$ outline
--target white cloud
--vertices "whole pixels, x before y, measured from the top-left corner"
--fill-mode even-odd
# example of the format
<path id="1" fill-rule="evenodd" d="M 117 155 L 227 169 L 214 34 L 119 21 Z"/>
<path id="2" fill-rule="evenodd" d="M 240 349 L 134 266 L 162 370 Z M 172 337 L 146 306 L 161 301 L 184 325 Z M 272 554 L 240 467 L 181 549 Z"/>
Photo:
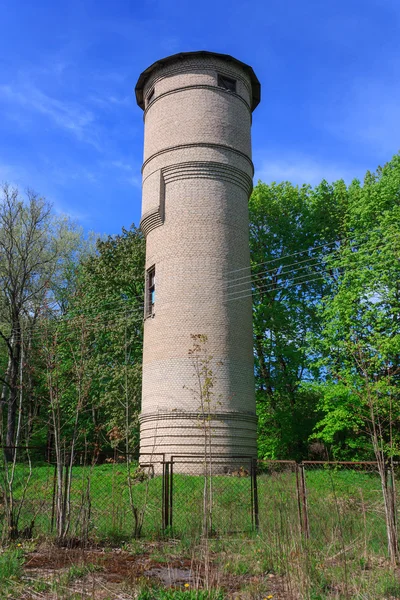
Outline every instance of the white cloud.
<path id="1" fill-rule="evenodd" d="M 400 85 L 395 81 L 379 81 L 360 79 L 354 82 L 350 90 L 343 94 L 343 98 L 330 114 L 322 118 L 323 128 L 335 137 L 344 140 L 349 143 L 363 144 L 377 155 L 387 157 L 388 161 L 394 153 L 398 152 L 400 145 L 400 105 L 398 99 L 400 95 Z"/>
<path id="2" fill-rule="evenodd" d="M 25 111 L 30 111 L 42 114 L 50 119 L 57 126 L 70 132 L 80 140 L 88 143 L 98 148 L 98 143 L 92 126 L 94 121 L 94 116 L 92 112 L 81 106 L 75 103 L 62 101 L 48 95 L 43 92 L 31 83 L 25 83 L 20 85 L 16 84 L 6 84 L 0 85 L 0 100 L 14 106 L 19 106 Z"/>
<path id="3" fill-rule="evenodd" d="M 64 183 L 66 180 L 87 178 L 93 182 L 93 174 L 89 171 L 77 168 L 76 172 L 65 170 L 63 171 L 52 168 L 49 162 L 49 169 L 46 174 L 51 173 L 50 182 L 48 177 L 44 177 L 31 169 L 28 170 L 21 166 L 0 163 L 0 184 L 7 183 L 12 187 L 18 188 L 22 197 L 27 188 L 31 188 L 41 196 L 45 197 L 48 202 L 52 205 L 56 214 L 69 216 L 72 220 L 82 222 L 90 222 L 91 216 L 89 213 L 75 208 L 58 199 L 57 190 L 54 184 Z"/>
<path id="4" fill-rule="evenodd" d="M 4 162 L 0 162 L 0 185 L 6 183 L 12 187 L 18 188 L 22 192 L 28 187 L 36 191 L 35 184 L 33 181 L 28 179 L 27 173 L 23 167 L 19 165 L 8 164 Z"/>
<path id="5" fill-rule="evenodd" d="M 103 162 L 102 166 L 122 171 L 123 175 L 118 179 L 121 181 L 127 183 L 133 187 L 141 189 L 142 181 L 140 174 L 140 166 L 131 164 L 122 160 L 115 160 L 108 162 Z"/>
<path id="6" fill-rule="evenodd" d="M 98 96 L 91 95 L 88 99 L 91 103 L 105 110 L 114 109 L 116 108 L 117 110 L 121 107 L 129 107 L 133 106 L 134 102 L 134 95 L 127 95 L 119 97 L 112 95 Z"/>
<path id="7" fill-rule="evenodd" d="M 131 175 L 133 176 L 129 177 L 126 179 L 127 183 L 136 188 L 141 189 L 142 185 L 142 181 L 140 176 Z"/>
<path id="8" fill-rule="evenodd" d="M 357 169 L 351 170 L 346 166 L 322 161 L 314 157 L 300 154 L 296 155 L 287 155 L 284 157 L 278 157 L 269 152 L 266 158 L 261 152 L 258 152 L 259 158 L 256 164 L 256 169 L 254 179 L 256 181 L 261 180 L 265 183 L 287 181 L 300 185 L 304 183 L 308 183 L 314 186 L 319 183 L 324 179 L 331 182 L 343 179 L 348 183 L 357 176 L 361 176 Z"/>
<path id="9" fill-rule="evenodd" d="M 115 160 L 110 163 L 112 167 L 123 170 L 123 171 L 132 172 L 133 170 L 133 166 L 129 164 L 119 160 Z"/>

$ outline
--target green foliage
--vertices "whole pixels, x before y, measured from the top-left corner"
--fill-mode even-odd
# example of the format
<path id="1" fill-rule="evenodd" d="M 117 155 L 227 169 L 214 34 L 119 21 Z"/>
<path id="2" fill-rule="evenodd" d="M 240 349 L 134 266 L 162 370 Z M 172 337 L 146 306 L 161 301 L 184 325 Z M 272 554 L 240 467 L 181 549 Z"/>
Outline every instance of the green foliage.
<path id="1" fill-rule="evenodd" d="M 68 218 L 55 216 L 47 202 L 29 190 L 23 198 L 17 189 L 3 184 L 0 199 L 0 382 L 0 404 L 8 407 L 1 415 L 7 423 L 0 421 L 0 438 L 7 446 L 21 442 L 21 436 L 32 432 L 32 422 L 38 409 L 37 402 L 35 370 L 36 364 L 35 341 L 38 323 L 43 315 L 55 314 L 54 305 L 57 305 L 58 291 L 64 285 L 66 269 L 85 244 L 81 231 Z M 17 403 L 21 404 L 20 409 L 24 417 L 17 428 Z"/>
<path id="2" fill-rule="evenodd" d="M 172 589 L 157 587 L 147 587 L 142 589 L 137 596 L 137 600 L 223 600 L 227 597 L 221 590 L 210 590 L 210 591 L 198 589 L 191 589 L 191 587 L 188 583 L 188 587 L 181 590 L 179 589 Z"/>
<path id="3" fill-rule="evenodd" d="M 320 452 L 326 457 L 326 449 L 336 458 L 371 458 L 371 409 L 381 424 L 384 451 L 392 456 L 398 453 L 400 441 L 399 379 L 400 375 L 399 286 L 400 276 L 400 154 L 385 166 L 346 187 L 342 180 L 331 185 L 324 181 L 316 187 L 257 183 L 250 200 L 250 242 L 253 277 L 230 281 L 230 295 L 253 294 L 254 347 L 260 458 L 299 459 L 310 457 L 310 440 L 321 440 Z M 97 242 L 96 248 L 69 219 L 55 217 L 44 201 L 31 193 L 26 203 L 10 188 L 4 188 L 1 208 L 0 240 L 5 249 L 13 235 L 26 241 L 24 227 L 31 226 L 33 251 L 26 247 L 27 256 L 5 261 L 5 251 L 0 259 L 0 332 L 0 370 L 3 411 L 3 430 L 6 425 L 8 406 L 17 414 L 17 392 L 22 381 L 22 414 L 20 439 L 42 447 L 52 442 L 55 425 L 51 410 L 56 401 L 64 447 L 75 436 L 79 448 L 103 449 L 126 446 L 136 450 L 138 443 L 138 418 L 141 390 L 145 242 L 141 233 L 135 227 Z M 24 286 L 17 285 L 20 309 L 13 322 L 7 281 L 26 264 L 29 272 Z M 17 327 L 10 352 L 6 342 Z M 57 391 L 57 399 L 50 400 L 51 390 Z M 18 344 L 23 329 L 25 338 L 22 346 Z M 20 380 L 21 349 L 23 372 Z"/>
<path id="4" fill-rule="evenodd" d="M 82 565 L 72 565 L 68 570 L 66 574 L 66 583 L 85 577 L 87 574 L 103 570 L 101 566 L 90 563 L 86 563 Z"/>
<path id="5" fill-rule="evenodd" d="M 98 242 L 96 256 L 92 256 L 82 266 L 77 290 L 71 303 L 70 313 L 77 316 L 84 315 L 92 340 L 88 365 L 91 378 L 94 426 L 104 439 L 106 434 L 114 446 L 127 435 L 131 446 L 137 446 L 137 419 L 140 403 L 143 326 L 144 271 L 145 249 L 143 235 L 133 227 L 129 230 L 123 229 L 121 234 Z"/>
<path id="6" fill-rule="evenodd" d="M 18 548 L 10 548 L 0 551 L 0 599 L 7 598 L 7 595 L 21 576 L 23 571 L 24 558 L 24 554 L 22 550 Z"/>
<path id="7" fill-rule="evenodd" d="M 316 368 L 307 366 L 309 355 L 308 337 L 311 331 L 317 334 L 319 327 L 317 302 L 330 288 L 324 276 L 326 256 L 342 228 L 347 197 L 345 185 L 341 181 L 330 187 L 325 181 L 313 190 L 309 186 L 297 187 L 287 182 L 268 185 L 258 182 L 250 200 L 250 241 L 253 276 L 253 305 L 256 382 L 259 423 L 259 456 L 263 458 L 287 458 L 298 459 L 307 456 L 309 438 L 317 419 L 315 409 L 318 397 L 312 388 L 302 388 L 301 383 L 319 375 Z"/>
<path id="8" fill-rule="evenodd" d="M 362 187 L 356 180 L 349 188 L 348 212 L 345 235 L 340 246 L 329 258 L 329 266 L 336 278 L 331 294 L 324 297 L 320 305 L 322 328 L 321 335 L 314 339 L 315 350 L 320 356 L 319 365 L 325 375 L 316 386 L 321 398 L 319 407 L 324 416 L 317 425 L 316 435 L 331 445 L 336 453 L 342 454 L 344 448 L 356 448 L 359 456 L 373 455 L 372 444 L 379 444 L 373 450 L 375 454 L 378 449 L 388 456 L 398 455 L 400 450 L 399 426 L 400 422 L 400 320 L 400 155 L 396 155 L 393 160 L 374 174 L 367 173 Z"/>
<path id="9" fill-rule="evenodd" d="M 39 386 L 43 397 L 51 399 L 47 406 L 52 429 L 56 426 L 54 419 L 55 409 L 59 419 L 58 426 L 62 432 L 61 443 L 68 447 L 72 439 L 77 439 L 77 447 L 98 450 L 128 442 L 131 448 L 137 446 L 138 429 L 137 424 L 141 382 L 143 276 L 144 268 L 144 241 L 140 232 L 133 228 L 105 240 L 97 240 L 97 253 L 84 256 L 76 267 L 70 291 L 63 290 L 63 301 L 67 312 L 56 320 L 45 319 L 42 323 L 42 334 L 37 344 L 42 360 L 38 369 L 41 375 Z"/>

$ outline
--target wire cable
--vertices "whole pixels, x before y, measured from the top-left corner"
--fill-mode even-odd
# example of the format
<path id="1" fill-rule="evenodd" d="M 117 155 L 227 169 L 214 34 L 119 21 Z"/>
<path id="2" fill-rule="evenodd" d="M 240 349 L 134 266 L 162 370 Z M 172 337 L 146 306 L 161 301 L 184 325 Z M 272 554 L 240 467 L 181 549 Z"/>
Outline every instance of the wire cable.
<path id="1" fill-rule="evenodd" d="M 274 287 L 275 284 L 269 284 L 260 288 L 256 288 L 248 294 L 240 296 L 231 297 L 226 299 L 227 302 L 233 300 L 237 300 L 248 297 L 253 296 L 258 292 L 262 292 L 266 293 L 271 291 L 275 292 L 292 287 L 310 283 L 317 280 L 326 278 L 326 273 L 324 274 L 321 273 L 318 277 L 308 280 L 300 281 L 286 285 L 281 286 L 277 288 Z M 351 267 L 347 267 L 344 274 L 359 269 L 358 265 Z M 299 277 L 305 277 L 305 275 Z"/>
<path id="2" fill-rule="evenodd" d="M 292 266 L 309 262 L 315 260 L 317 260 L 321 257 L 316 256 L 300 261 L 295 261 L 286 265 L 280 265 L 279 265 L 268 270 L 264 270 L 259 273 L 245 275 L 241 277 L 233 279 L 234 282 L 239 282 L 239 280 L 252 279 L 255 277 L 261 277 L 266 274 L 277 270 L 282 266 L 282 270 Z M 391 240 L 399 237 L 399 234 L 397 232 L 392 236 L 388 236 L 384 241 L 391 241 Z M 340 248 L 336 249 L 338 250 L 333 250 L 328 256 L 330 257 L 340 250 Z M 370 253 L 370 248 L 365 249 Z M 379 244 L 376 248 L 380 248 Z M 259 263 L 260 266 L 264 263 Z"/>
<path id="3" fill-rule="evenodd" d="M 279 257 L 251 265 L 252 266 L 244 267 L 227 271 L 227 275 L 228 274 L 245 270 L 249 268 L 254 268 L 254 267 L 272 263 L 282 259 L 292 257 L 300 254 L 304 254 L 306 252 L 311 252 L 317 249 L 330 246 L 336 244 L 337 244 L 342 242 L 346 240 L 336 240 L 330 243 L 325 243 L 318 246 L 311 246 L 308 248 L 294 253 L 283 255 Z"/>

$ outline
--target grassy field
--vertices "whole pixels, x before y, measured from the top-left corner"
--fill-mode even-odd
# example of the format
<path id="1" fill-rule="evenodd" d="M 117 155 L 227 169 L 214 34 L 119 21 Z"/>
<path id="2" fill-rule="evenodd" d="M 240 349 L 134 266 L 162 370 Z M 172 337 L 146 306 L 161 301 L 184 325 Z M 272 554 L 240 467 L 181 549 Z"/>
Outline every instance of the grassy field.
<path id="1" fill-rule="evenodd" d="M 384 512 L 379 478 L 376 473 L 358 468 L 329 468 L 310 466 L 305 469 L 306 492 L 310 538 L 301 533 L 295 469 L 268 464 L 257 477 L 259 509 L 259 530 L 255 532 L 252 516 L 251 478 L 220 475 L 213 476 L 213 532 L 209 543 L 212 567 L 218 580 L 215 598 L 222 599 L 231 582 L 256 590 L 247 597 L 263 600 L 271 589 L 270 577 L 275 578 L 273 598 L 307 598 L 311 600 L 355 598 L 362 600 L 381 598 L 400 598 L 400 586 L 397 575 L 388 565 Z M 126 464 L 100 464 L 92 468 L 74 466 L 72 485 L 72 513 L 70 537 L 79 540 L 85 518 L 89 524 L 89 546 L 117 547 L 136 556 L 148 555 L 156 565 L 174 565 L 177 560 L 187 560 L 189 564 L 203 560 L 200 536 L 203 512 L 203 493 L 204 479 L 200 476 L 175 474 L 173 480 L 173 524 L 167 532 L 162 532 L 162 476 L 134 483 L 133 492 L 135 506 L 146 509 L 141 540 L 133 540 L 134 521 L 129 501 Z M 21 546 L 10 546 L 7 561 L 0 552 L 4 581 L 12 581 L 12 569 L 17 579 L 22 567 L 21 550 L 28 551 L 55 538 L 55 529 L 52 525 L 54 478 L 54 468 L 44 464 L 35 466 L 25 497 L 21 514 L 20 532 L 34 520 L 33 541 L 20 540 Z M 27 473 L 24 465 L 18 465 L 14 489 L 17 503 L 21 500 Z M 140 593 L 136 590 L 132 597 L 168 599 L 163 586 L 157 592 L 145 586 Z M 182 599 L 191 600 L 189 590 L 181 588 Z M 0 519 L 5 518 L 0 503 Z M 90 490 L 90 503 L 86 494 Z"/>
<path id="2" fill-rule="evenodd" d="M 400 584 L 398 574 L 386 561 L 370 558 L 366 561 L 348 557 L 343 561 L 305 547 L 292 551 L 282 542 L 279 553 L 272 552 L 267 538 L 260 534 L 252 536 L 214 539 L 209 540 L 207 555 L 201 543 L 188 543 L 188 539 L 152 542 L 140 539 L 116 549 L 108 548 L 65 549 L 37 540 L 23 542 L 0 550 L 0 600 L 225 600 L 370 600 L 393 600 L 400 597 Z M 208 586 L 205 577 L 206 569 L 208 574 Z"/>
<path id="3" fill-rule="evenodd" d="M 306 470 L 306 480 L 310 541 L 321 548 L 328 547 L 337 552 L 350 545 L 369 553 L 385 556 L 386 548 L 385 522 L 379 478 L 376 473 L 353 470 L 315 469 Z M 70 535 L 80 537 L 84 520 L 89 522 L 89 537 L 97 542 L 128 541 L 132 539 L 135 521 L 130 507 L 126 465 L 116 463 L 92 467 L 73 467 L 71 502 L 72 514 Z M 275 544 L 283 540 L 294 541 L 299 537 L 299 510 L 295 471 L 290 469 L 275 471 L 270 469 L 258 476 L 259 530 Z M 213 478 L 213 531 L 219 535 L 251 534 L 253 530 L 251 486 L 251 478 L 216 474 Z M 34 535 L 51 535 L 54 531 L 53 499 L 54 487 L 54 468 L 47 465 L 35 466 L 25 495 L 19 529 L 24 530 L 34 519 Z M 177 537 L 196 537 L 201 529 L 203 509 L 203 493 L 204 479 L 200 476 L 175 474 L 173 480 L 173 528 L 169 533 Z M 132 487 L 135 506 L 145 511 L 142 537 L 153 539 L 162 534 L 162 477 L 156 476 L 148 480 L 135 482 Z M 17 501 L 21 501 L 28 470 L 22 465 L 18 465 L 13 492 Z"/>

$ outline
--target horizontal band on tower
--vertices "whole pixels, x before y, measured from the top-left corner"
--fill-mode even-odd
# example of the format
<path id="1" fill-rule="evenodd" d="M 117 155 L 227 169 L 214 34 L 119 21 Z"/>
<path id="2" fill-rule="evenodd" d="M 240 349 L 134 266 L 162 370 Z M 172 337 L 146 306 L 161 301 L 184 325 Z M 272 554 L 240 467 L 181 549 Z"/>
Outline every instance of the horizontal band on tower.
<path id="1" fill-rule="evenodd" d="M 254 176 L 254 166 L 252 161 L 247 154 L 233 147 L 224 144 L 200 142 L 195 143 L 181 144 L 164 148 L 156 152 L 149 157 L 145 160 L 142 166 L 142 174 L 145 167 L 155 158 L 163 154 L 171 152 L 178 150 L 184 150 L 190 148 L 198 149 L 199 148 L 209 148 L 219 150 L 225 150 L 233 153 L 245 159 L 249 164 Z"/>
<path id="2" fill-rule="evenodd" d="M 159 435 L 164 435 L 163 432 L 167 431 L 167 435 L 172 435 L 174 431 L 180 433 L 183 431 L 188 431 L 187 419 L 184 419 L 181 424 L 162 423 L 157 425 L 157 431 Z M 246 421 L 245 427 L 243 424 L 243 418 L 240 421 L 236 420 L 229 424 L 229 430 L 234 432 L 237 431 L 240 433 L 254 431 L 254 426 L 258 423 L 251 421 Z M 153 421 L 143 421 L 141 429 L 142 432 L 154 432 L 154 428 Z M 222 421 L 220 420 L 215 424 L 216 430 L 221 430 L 227 427 L 226 420 Z M 199 418 L 192 420 L 194 428 L 198 430 Z M 218 420 L 212 419 L 213 422 Z"/>
<path id="3" fill-rule="evenodd" d="M 200 412 L 176 411 L 170 410 L 172 411 L 164 412 L 142 413 L 139 416 L 139 421 L 141 424 L 147 421 L 179 420 L 198 420 L 202 418 Z M 254 423 L 258 423 L 258 416 L 252 413 L 235 412 L 224 412 L 212 413 L 210 416 L 212 421 L 218 421 L 233 420 L 246 421 Z M 208 414 L 203 417 L 208 419 Z"/>
<path id="4" fill-rule="evenodd" d="M 150 231 L 160 226 L 164 223 L 165 206 L 165 186 L 169 183 L 191 179 L 212 179 L 218 181 L 226 181 L 240 187 L 249 198 L 253 187 L 252 178 L 244 171 L 236 167 L 223 163 L 211 161 L 189 161 L 176 164 L 156 170 L 150 173 L 143 179 L 143 183 L 155 173 L 160 172 L 160 196 L 159 205 L 144 214 L 140 222 L 140 228 L 146 237 Z"/>
<path id="5" fill-rule="evenodd" d="M 252 180 L 248 174 L 237 168 L 223 163 L 208 161 L 189 161 L 191 162 L 181 163 L 162 168 L 163 177 L 166 184 L 174 181 L 194 178 L 199 179 L 209 179 L 224 180 L 239 186 L 250 196 L 252 189 Z"/>
<path id="6" fill-rule="evenodd" d="M 237 93 L 217 86 L 218 85 L 204 84 L 193 84 L 191 85 L 177 87 L 171 90 L 162 93 L 156 96 L 147 107 L 144 112 L 144 117 L 145 119 L 149 110 L 160 100 L 170 95 L 183 92 L 189 90 L 204 89 L 219 93 L 225 94 L 229 94 L 229 97 L 235 98 L 241 101 L 249 112 L 251 118 L 252 111 L 250 106 L 246 100 L 241 96 Z"/>
<path id="7" fill-rule="evenodd" d="M 242 82 L 248 91 L 250 98 L 253 96 L 253 90 L 247 79 L 240 74 L 237 70 L 227 68 L 221 64 L 211 62 L 206 65 L 204 64 L 196 65 L 192 63 L 179 66 L 168 66 L 168 72 L 158 76 L 151 76 L 147 83 L 148 90 L 154 87 L 156 83 L 168 77 L 175 75 L 190 74 L 197 71 L 202 74 L 206 71 L 211 72 L 215 71 L 219 74 L 224 75 Z"/>
<path id="8" fill-rule="evenodd" d="M 141 218 L 140 224 L 140 228 L 144 235 L 146 237 L 150 231 L 163 224 L 163 220 L 161 216 L 159 208 L 155 209 L 157 210 L 150 211 Z"/>
<path id="9" fill-rule="evenodd" d="M 163 427 L 158 425 L 155 429 L 153 422 L 149 422 L 148 427 L 142 422 L 141 433 L 141 440 L 153 440 L 155 435 L 159 438 L 183 438 L 187 441 L 191 439 L 197 439 L 202 436 L 201 422 L 193 420 L 191 428 L 185 421 L 185 425 L 176 426 L 169 423 Z M 227 434 L 237 440 L 242 439 L 248 440 L 249 435 L 253 440 L 256 423 L 251 423 L 249 428 L 243 427 L 243 421 L 238 422 L 235 427 L 231 422 L 228 426 L 220 421 L 221 425 L 219 427 L 216 421 L 212 420 L 212 437 L 217 438 L 226 439 Z M 207 425 L 210 422 L 206 421 Z"/>

